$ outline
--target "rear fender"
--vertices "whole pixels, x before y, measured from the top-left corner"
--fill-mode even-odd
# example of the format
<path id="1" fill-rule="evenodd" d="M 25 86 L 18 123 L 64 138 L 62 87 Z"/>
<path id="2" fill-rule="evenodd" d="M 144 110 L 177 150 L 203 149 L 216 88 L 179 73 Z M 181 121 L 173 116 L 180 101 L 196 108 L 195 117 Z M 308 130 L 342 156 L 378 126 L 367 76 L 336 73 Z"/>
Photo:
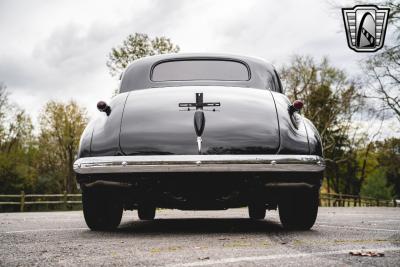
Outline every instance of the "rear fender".
<path id="1" fill-rule="evenodd" d="M 85 131 L 87 133 L 83 135 L 81 141 L 82 153 L 80 153 L 79 157 L 88 156 L 88 148 L 90 145 L 89 154 L 91 156 L 112 156 L 121 154 L 119 147 L 119 143 L 120 125 L 125 104 L 126 99 L 129 93 L 124 93 L 116 96 L 110 101 L 109 105 L 111 109 L 111 112 L 109 116 L 104 112 L 98 113 L 94 120 L 90 122 Z"/>
<path id="2" fill-rule="evenodd" d="M 315 155 L 317 155 L 323 157 L 323 150 L 321 138 L 316 128 L 311 121 L 305 118 L 303 118 L 304 124 L 305 125 L 308 136 L 310 152 L 310 154 Z"/>
<path id="3" fill-rule="evenodd" d="M 296 112 L 292 116 L 289 111 L 289 107 L 291 103 L 285 95 L 270 91 L 273 97 L 275 102 L 279 123 L 280 133 L 280 146 L 278 154 L 310 154 L 310 152 L 305 124 L 303 122 L 305 118 Z"/>

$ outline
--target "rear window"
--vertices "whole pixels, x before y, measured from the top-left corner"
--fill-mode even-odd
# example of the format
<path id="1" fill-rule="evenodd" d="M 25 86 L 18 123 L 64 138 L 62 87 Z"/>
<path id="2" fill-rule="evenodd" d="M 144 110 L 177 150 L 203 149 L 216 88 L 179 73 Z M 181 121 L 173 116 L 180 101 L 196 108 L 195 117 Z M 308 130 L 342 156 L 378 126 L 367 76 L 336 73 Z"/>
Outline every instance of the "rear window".
<path id="1" fill-rule="evenodd" d="M 198 59 L 194 60 L 180 60 L 161 62 L 154 66 L 151 76 L 151 80 L 156 82 L 169 81 L 181 81 L 204 80 L 233 81 L 246 81 L 250 79 L 250 74 L 247 66 L 239 61 L 227 60 L 209 60 Z"/>

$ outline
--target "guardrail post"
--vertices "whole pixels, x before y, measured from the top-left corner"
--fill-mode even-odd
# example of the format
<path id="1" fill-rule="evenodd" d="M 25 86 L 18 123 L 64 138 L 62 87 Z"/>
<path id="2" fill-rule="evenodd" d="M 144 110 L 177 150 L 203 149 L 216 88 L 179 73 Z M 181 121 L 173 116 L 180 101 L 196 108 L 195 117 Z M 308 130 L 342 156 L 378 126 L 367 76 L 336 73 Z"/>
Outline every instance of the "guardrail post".
<path id="1" fill-rule="evenodd" d="M 396 199 L 393 199 L 393 206 L 396 207 L 397 205 Z"/>
<path id="2" fill-rule="evenodd" d="M 23 191 L 21 191 L 20 207 L 20 212 L 23 212 L 24 211 L 25 199 L 25 192 Z"/>
<path id="3" fill-rule="evenodd" d="M 379 199 L 376 198 L 376 205 L 379 206 Z"/>
<path id="4" fill-rule="evenodd" d="M 64 208 L 67 210 L 68 209 L 67 204 L 68 204 L 67 199 L 68 201 L 67 197 L 68 199 L 67 191 L 64 191 L 63 194 Z"/>

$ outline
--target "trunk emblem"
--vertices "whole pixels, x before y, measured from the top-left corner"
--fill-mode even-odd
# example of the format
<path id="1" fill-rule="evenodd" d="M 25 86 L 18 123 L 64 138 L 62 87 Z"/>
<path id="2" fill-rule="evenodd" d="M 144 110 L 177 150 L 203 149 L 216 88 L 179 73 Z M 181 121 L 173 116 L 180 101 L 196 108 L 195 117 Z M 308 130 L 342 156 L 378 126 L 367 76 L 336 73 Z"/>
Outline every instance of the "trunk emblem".
<path id="1" fill-rule="evenodd" d="M 197 110 L 194 114 L 194 125 L 195 131 L 197 135 L 198 136 L 202 136 L 204 130 L 205 124 L 205 116 L 203 112 L 204 111 Z"/>
<path id="2" fill-rule="evenodd" d="M 201 154 L 202 136 L 205 126 L 205 116 L 204 112 L 203 107 L 218 107 L 221 106 L 220 102 L 203 102 L 203 93 L 196 93 L 196 103 L 179 103 L 179 107 L 183 107 L 187 108 L 187 112 L 191 110 L 190 107 L 195 107 L 194 120 L 194 127 L 197 137 L 198 153 Z M 215 111 L 215 108 L 214 109 L 211 111 Z"/>

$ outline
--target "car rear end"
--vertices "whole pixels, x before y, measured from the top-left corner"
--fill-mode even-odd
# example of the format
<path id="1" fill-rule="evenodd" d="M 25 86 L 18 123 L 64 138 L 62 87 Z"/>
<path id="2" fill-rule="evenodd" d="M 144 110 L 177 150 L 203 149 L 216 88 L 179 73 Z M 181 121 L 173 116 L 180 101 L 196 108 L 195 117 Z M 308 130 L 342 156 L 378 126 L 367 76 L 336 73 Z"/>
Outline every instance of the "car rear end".
<path id="1" fill-rule="evenodd" d="M 81 144 L 85 143 L 86 151 L 74 164 L 77 180 L 83 191 L 83 201 L 85 218 L 90 228 L 94 230 L 117 227 L 123 209 L 137 209 L 141 219 L 154 219 L 156 208 L 201 209 L 224 209 L 248 206 L 250 219 L 264 219 L 266 209 L 279 209 L 281 220 L 285 227 L 307 229 L 313 225 L 317 214 L 319 189 L 321 185 L 325 165 L 321 154 L 312 155 L 306 125 L 298 115 L 295 121 L 286 97 L 268 90 L 243 86 L 199 85 L 183 85 L 171 85 L 132 91 L 119 95 L 110 107 L 104 106 L 109 111 L 91 125 L 91 130 L 86 132 Z M 169 68 L 160 68 L 157 75 L 160 83 L 177 73 L 170 73 Z M 198 65 L 186 79 L 190 80 L 193 73 L 205 71 Z M 242 80 L 250 79 L 250 71 L 246 75 L 240 76 Z M 175 65 L 181 72 L 186 71 L 182 65 Z M 231 73 L 226 71 L 223 77 L 230 77 Z M 240 71 L 232 67 L 232 73 Z"/>

